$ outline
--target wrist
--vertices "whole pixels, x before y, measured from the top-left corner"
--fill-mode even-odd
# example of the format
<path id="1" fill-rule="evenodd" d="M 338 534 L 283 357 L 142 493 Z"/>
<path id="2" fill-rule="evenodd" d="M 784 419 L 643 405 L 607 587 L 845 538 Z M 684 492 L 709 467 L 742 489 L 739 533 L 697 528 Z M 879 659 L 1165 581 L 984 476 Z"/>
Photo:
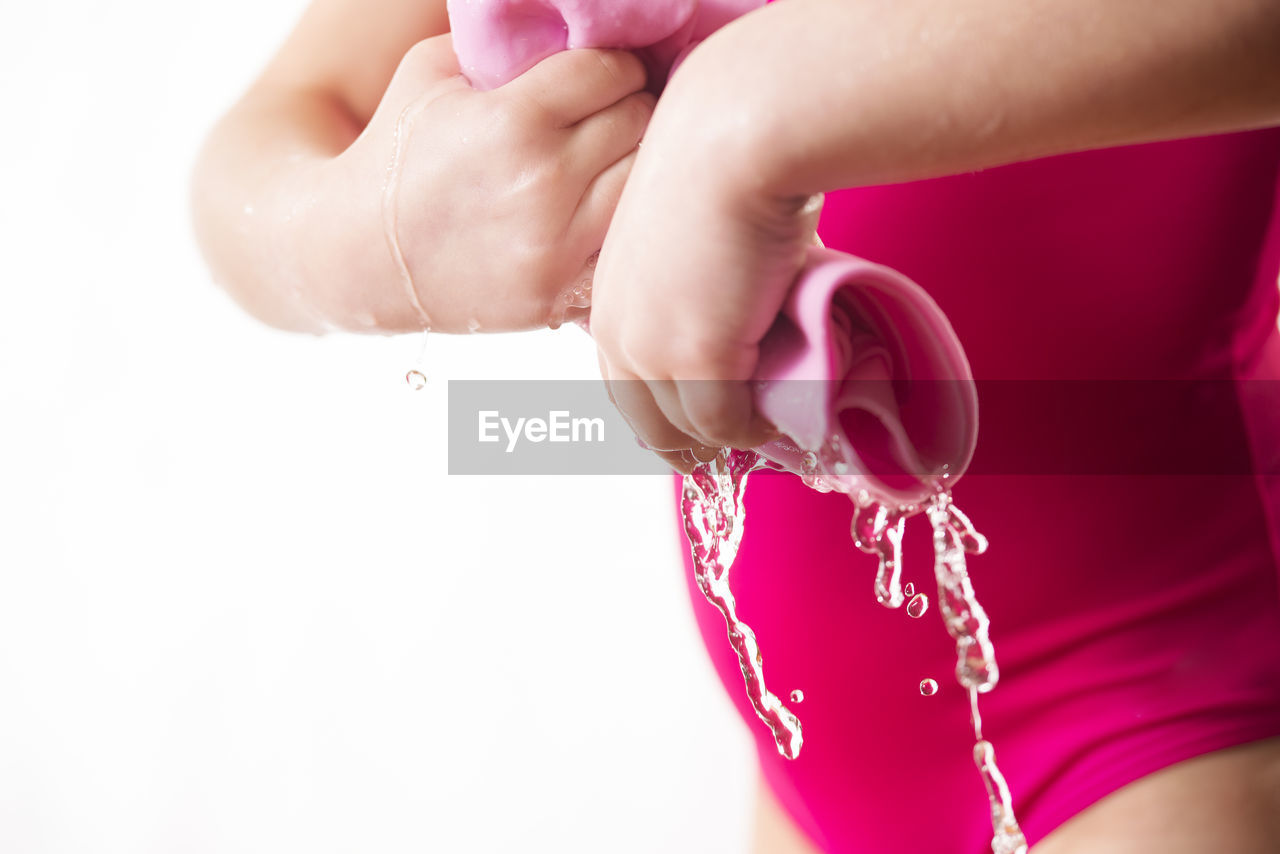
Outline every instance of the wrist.
<path id="1" fill-rule="evenodd" d="M 660 149 L 663 170 L 686 173 L 678 178 L 712 194 L 723 204 L 738 209 L 798 210 L 812 194 L 831 187 L 801 185 L 788 163 L 797 160 L 804 143 L 793 116 L 795 99 L 781 100 L 778 93 L 786 86 L 768 52 L 772 23 L 760 21 L 790 4 L 779 4 L 758 10 L 722 28 L 692 51 L 679 67 L 663 93 L 645 136 L 645 148 Z"/>
<path id="2" fill-rule="evenodd" d="M 338 156 L 294 163 L 282 180 L 278 239 L 282 256 L 290 260 L 283 279 L 301 306 L 323 329 L 371 332 L 405 332 L 423 329 L 424 323 L 403 282 L 402 273 L 389 244 L 383 214 L 383 183 L 369 176 L 381 176 L 386 164 L 375 164 L 359 140 Z"/>

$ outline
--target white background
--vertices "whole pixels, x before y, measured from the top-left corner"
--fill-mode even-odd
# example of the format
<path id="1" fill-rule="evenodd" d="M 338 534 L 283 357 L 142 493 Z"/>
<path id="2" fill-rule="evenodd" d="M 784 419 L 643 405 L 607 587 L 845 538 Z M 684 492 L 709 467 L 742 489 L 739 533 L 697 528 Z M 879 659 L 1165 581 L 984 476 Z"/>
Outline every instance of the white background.
<path id="1" fill-rule="evenodd" d="M 0 34 L 0 549 L 0 850 L 3 854 L 129 852 L 726 852 L 744 851 L 754 772 L 745 731 L 714 678 L 692 624 L 667 478 L 449 478 L 445 473 L 446 379 L 594 377 L 594 354 L 579 331 L 430 341 L 428 390 L 412 393 L 402 379 L 418 356 L 418 339 L 289 336 L 258 326 L 210 284 L 191 241 L 186 210 L 187 173 L 203 132 L 245 86 L 297 17 L 303 2 L 72 2 L 6 4 Z"/>

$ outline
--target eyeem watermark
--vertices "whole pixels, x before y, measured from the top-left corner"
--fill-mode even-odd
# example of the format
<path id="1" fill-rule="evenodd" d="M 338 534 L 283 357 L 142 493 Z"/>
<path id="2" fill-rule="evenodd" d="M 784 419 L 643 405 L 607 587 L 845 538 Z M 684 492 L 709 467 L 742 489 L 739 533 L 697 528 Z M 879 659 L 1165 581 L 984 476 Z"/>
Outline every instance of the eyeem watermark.
<path id="1" fill-rule="evenodd" d="M 627 422 L 610 401 L 607 386 L 600 380 L 538 381 L 508 381 L 484 380 L 448 382 L 448 471 L 454 475 L 564 474 L 569 475 L 670 474 L 670 468 L 651 452 L 638 445 Z"/>
<path id="2" fill-rule="evenodd" d="M 478 428 L 477 441 L 483 443 L 498 443 L 506 440 L 505 452 L 509 454 L 514 452 L 522 439 L 531 443 L 549 442 L 554 443 L 603 443 L 605 439 L 605 421 L 603 417 L 573 417 L 569 410 L 551 410 L 546 419 L 535 417 L 511 419 L 503 416 L 496 410 L 483 410 L 478 412 Z"/>
<path id="3" fill-rule="evenodd" d="M 965 475 L 1070 475 L 1257 476 L 1280 479 L 1280 444 L 1256 439 L 1280 434 L 1280 380 L 975 380 L 980 423 L 977 447 Z M 542 381 L 488 381 L 450 381 L 448 385 L 448 472 L 458 475 L 670 475 L 670 467 L 637 443 L 627 422 L 610 401 L 609 391 L 600 380 Z M 948 381 L 894 381 L 879 389 L 840 383 L 827 386 L 799 379 L 791 398 L 840 428 L 857 451 L 861 438 L 872 452 L 866 465 L 873 473 L 886 446 L 883 400 L 895 400 L 909 439 L 925 450 L 953 438 L 955 413 Z M 920 409 L 921 401 L 937 401 L 936 410 Z M 614 394 L 624 400 L 634 398 L 614 387 Z"/>

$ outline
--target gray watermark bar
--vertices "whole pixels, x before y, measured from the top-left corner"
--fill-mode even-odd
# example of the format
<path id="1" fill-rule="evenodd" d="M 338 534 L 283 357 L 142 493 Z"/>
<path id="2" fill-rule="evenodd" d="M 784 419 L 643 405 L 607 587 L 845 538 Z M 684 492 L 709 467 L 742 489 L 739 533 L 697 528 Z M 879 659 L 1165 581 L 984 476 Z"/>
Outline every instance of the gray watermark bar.
<path id="1" fill-rule="evenodd" d="M 604 381 L 450 381 L 448 385 L 448 470 L 450 475 L 527 474 L 538 475 L 571 474 L 671 474 L 670 467 L 638 443 L 630 426 L 611 401 Z"/>
<path id="2" fill-rule="evenodd" d="M 981 380 L 970 383 L 978 398 L 978 444 L 968 473 L 995 475 L 1280 475 L 1280 380 Z M 604 381 L 489 381 L 449 381 L 448 469 L 452 475 L 528 474 L 668 474 L 671 469 L 637 442 L 625 418 L 613 407 Z M 953 427 L 932 416 L 931 402 L 961 397 L 954 381 L 866 381 L 854 386 L 791 381 L 804 386 L 793 395 L 796 400 L 895 400 L 909 435 L 923 446 Z M 865 436 L 867 417 L 835 414 L 831 423 L 840 426 L 842 417 Z M 713 382 L 686 385 L 682 395 L 714 390 Z"/>

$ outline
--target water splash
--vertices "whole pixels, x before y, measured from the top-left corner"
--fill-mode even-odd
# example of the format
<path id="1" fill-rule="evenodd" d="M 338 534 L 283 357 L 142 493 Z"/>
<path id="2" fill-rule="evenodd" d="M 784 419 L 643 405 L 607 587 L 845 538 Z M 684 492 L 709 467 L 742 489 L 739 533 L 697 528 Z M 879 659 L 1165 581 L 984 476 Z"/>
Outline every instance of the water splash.
<path id="1" fill-rule="evenodd" d="M 842 475 L 847 475 L 850 471 L 842 437 L 837 434 L 832 434 L 815 450 L 806 451 L 801 458 L 801 477 L 806 486 L 822 493 L 837 491 L 845 492 L 848 488 L 840 479 Z"/>
<path id="2" fill-rule="evenodd" d="M 960 509 L 950 502 L 948 492 L 948 511 L 950 515 L 949 526 L 953 529 L 964 552 L 968 554 L 981 555 L 987 551 L 989 544 L 987 538 L 975 530 L 971 521 Z"/>
<path id="3" fill-rule="evenodd" d="M 933 529 L 934 566 L 938 587 L 938 604 L 944 624 L 956 643 L 957 655 L 956 677 L 963 687 L 985 693 L 993 689 L 998 682 L 999 674 L 993 646 L 989 638 L 989 618 L 977 599 L 968 573 L 964 547 L 965 533 L 974 534 L 967 518 L 954 511 L 949 492 L 943 491 L 932 497 L 926 512 Z"/>
<path id="4" fill-rule="evenodd" d="M 988 794 L 991 809 L 993 854 L 1027 854 L 1028 846 L 1016 819 L 1008 786 L 996 763 L 993 746 L 983 736 L 978 697 L 994 688 L 1000 676 L 989 634 L 990 622 L 975 593 L 967 569 L 966 555 L 985 553 L 989 543 L 953 503 L 947 484 L 949 473 L 943 472 L 928 504 L 891 506 L 874 500 L 865 489 L 852 496 L 855 508 L 850 530 L 856 547 L 879 558 L 874 588 L 878 603 L 895 609 L 909 599 L 907 611 L 913 619 L 925 615 L 929 598 L 910 583 L 902 585 L 902 542 L 906 518 L 924 511 L 931 525 L 940 615 L 957 649 L 956 679 L 968 692 L 975 738 L 974 759 Z M 737 618 L 727 576 L 739 546 L 745 514 L 742 502 L 748 473 L 769 464 L 753 452 L 729 450 L 685 477 L 682 505 L 686 533 L 691 544 L 698 586 L 725 617 L 730 639 L 737 654 L 752 705 L 771 730 L 782 756 L 794 759 L 802 743 L 800 722 L 764 685 L 761 655 L 753 632 Z M 831 491 L 818 469 L 832 447 L 802 457 L 802 480 L 816 491 Z M 940 690 L 937 681 L 927 677 L 918 684 L 922 696 L 933 696 Z M 795 689 L 790 696 L 792 703 L 802 702 L 804 693 Z"/>
<path id="5" fill-rule="evenodd" d="M 855 507 L 851 528 L 852 539 L 860 550 L 878 556 L 879 563 L 875 583 L 876 599 L 884 606 L 896 608 L 908 597 L 907 614 L 918 619 L 928 610 L 928 598 L 909 583 L 905 590 L 899 586 L 902 570 L 902 539 L 905 519 L 924 510 L 933 530 L 934 566 L 940 612 L 947 631 L 955 641 L 957 653 L 956 679 L 968 692 L 980 772 L 991 801 L 993 834 L 992 849 L 995 854 L 1027 854 L 1027 844 L 1016 820 L 1007 784 L 995 763 L 993 747 L 983 737 L 978 697 L 994 688 L 1000 676 L 989 634 L 990 622 L 975 593 L 968 573 L 966 555 L 985 553 L 989 542 L 975 529 L 970 519 L 954 505 L 948 487 L 949 471 L 938 476 L 934 494 L 924 507 L 909 504 L 894 507 L 875 501 L 865 489 L 852 497 Z M 922 696 L 933 696 L 939 688 L 934 679 L 924 679 L 918 687 Z"/>
<path id="6" fill-rule="evenodd" d="M 992 854 L 1026 854 L 1028 847 L 1015 815 L 1008 786 L 996 763 L 993 746 L 983 738 L 979 696 L 993 689 L 1000 678 L 993 646 L 989 637 L 990 621 L 977 599 L 967 569 L 966 553 L 978 554 L 986 550 L 987 540 L 973 528 L 969 518 L 955 508 L 948 490 L 939 487 L 925 511 L 932 526 L 939 605 L 944 624 L 956 643 L 957 655 L 956 679 L 968 691 L 972 723 L 975 737 L 974 758 L 988 794 L 993 828 Z"/>
<path id="7" fill-rule="evenodd" d="M 876 601 L 888 608 L 899 608 L 905 600 L 901 584 L 902 560 L 902 540 L 908 508 L 893 508 L 875 501 L 866 502 L 856 502 L 851 531 L 855 546 L 864 552 L 876 555 L 879 561 L 874 587 Z"/>
<path id="8" fill-rule="evenodd" d="M 1011 794 L 1005 779 L 996 764 L 994 748 L 989 741 L 980 740 L 974 745 L 973 757 L 988 794 L 993 832 L 991 847 L 994 854 L 1026 854 L 1028 847 L 1026 839 L 1019 826 L 1013 811 Z"/>
<path id="9" fill-rule="evenodd" d="M 589 308 L 592 303 L 592 293 L 594 272 L 601 251 L 597 250 L 584 263 L 585 275 L 577 283 L 561 292 L 553 303 L 551 313 L 545 324 L 551 329 L 559 329 L 571 308 Z"/>
<path id="10" fill-rule="evenodd" d="M 681 506 L 685 530 L 691 547 L 697 584 L 704 595 L 724 616 L 731 644 L 738 658 L 750 701 L 757 714 L 772 732 L 780 754 L 791 760 L 798 755 L 803 742 L 800 722 L 765 685 L 762 656 L 754 632 L 736 616 L 734 597 L 729 586 L 729 573 L 741 540 L 745 515 L 743 500 L 748 473 L 761 466 L 761 458 L 753 452 L 729 449 L 720 453 L 714 460 L 701 464 L 685 477 Z"/>
<path id="11" fill-rule="evenodd" d="M 968 692 L 970 707 L 970 719 L 976 741 L 983 741 L 982 720 L 979 704 L 979 695 L 976 688 L 970 688 Z"/>
<path id="12" fill-rule="evenodd" d="M 591 307 L 592 280 L 588 278 L 583 280 L 576 285 L 560 294 L 553 305 L 552 312 L 547 321 L 547 327 L 553 330 L 560 328 L 571 308 L 587 308 Z"/>

